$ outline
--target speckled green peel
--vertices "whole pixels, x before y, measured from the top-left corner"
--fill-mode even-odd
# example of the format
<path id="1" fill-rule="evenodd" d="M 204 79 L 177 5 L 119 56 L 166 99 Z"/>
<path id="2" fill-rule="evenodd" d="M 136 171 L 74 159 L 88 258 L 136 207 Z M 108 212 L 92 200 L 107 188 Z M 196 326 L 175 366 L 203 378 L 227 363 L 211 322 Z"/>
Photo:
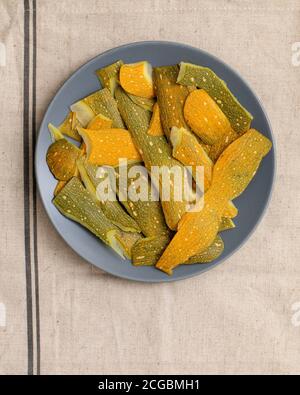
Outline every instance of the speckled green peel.
<path id="1" fill-rule="evenodd" d="M 151 111 L 152 112 L 153 107 L 155 103 L 155 99 L 148 98 L 144 98 L 139 96 L 136 96 L 132 94 L 127 93 L 127 94 L 132 101 L 139 106 L 145 110 Z"/>
<path id="2" fill-rule="evenodd" d="M 113 225 L 106 217 L 100 208 L 95 202 L 88 191 L 86 190 L 78 179 L 74 176 L 66 185 L 53 200 L 54 204 L 61 213 L 67 217 L 77 222 L 89 230 L 106 244 L 112 247 L 117 253 L 123 257 L 123 253 L 117 242 L 115 237 L 118 232 L 118 228 Z"/>
<path id="3" fill-rule="evenodd" d="M 124 254 L 124 256 L 128 259 L 132 259 L 132 253 L 134 245 L 138 242 L 144 238 L 141 234 L 137 233 L 128 232 L 120 231 L 115 235 L 115 239 L 118 241 L 119 247 L 120 245 L 122 250 Z"/>
<path id="4" fill-rule="evenodd" d="M 107 117 L 113 121 L 112 126 L 114 128 L 124 128 L 124 124 L 122 119 L 119 113 L 116 102 L 108 89 L 104 88 L 94 93 L 83 99 L 84 102 L 91 108 L 95 115 L 101 114 Z"/>
<path id="5" fill-rule="evenodd" d="M 232 142 L 236 140 L 239 136 L 232 128 L 231 131 L 220 139 L 214 144 L 210 147 L 209 155 L 213 162 L 215 163 L 222 153 Z"/>
<path id="6" fill-rule="evenodd" d="M 135 219 L 143 233 L 147 237 L 153 237 L 165 235 L 169 235 L 170 232 L 166 224 L 164 216 L 160 202 L 152 199 L 150 192 L 150 184 L 149 186 L 149 192 L 147 201 L 137 200 L 139 201 L 134 201 L 130 199 L 130 196 L 127 196 L 127 200 L 121 202 L 124 206 L 131 217 Z M 119 186 L 119 180 L 118 176 L 121 171 L 119 167 L 114 169 L 117 175 L 117 192 L 124 195 L 124 190 L 120 184 Z M 131 168 L 134 164 L 128 166 L 127 172 L 128 181 L 127 188 L 134 182 L 134 178 L 130 176 L 129 172 Z M 145 169 L 144 174 L 148 176 L 146 169 Z"/>
<path id="7" fill-rule="evenodd" d="M 225 150 L 218 160 L 214 167 L 211 187 L 205 194 L 204 199 L 205 203 L 203 209 L 198 212 L 187 212 L 180 222 L 178 231 L 164 252 L 157 264 L 156 267 L 170 274 L 177 265 L 195 255 L 199 250 L 205 251 L 215 238 L 218 233 L 222 217 L 229 200 L 235 199 L 245 190 L 255 175 L 262 160 L 272 148 L 272 144 L 270 140 L 256 130 L 251 129 L 236 140 Z"/>
<path id="8" fill-rule="evenodd" d="M 139 146 L 145 143 L 145 136 L 147 133 L 149 127 L 151 116 L 151 112 L 143 109 L 132 101 L 127 94 L 121 87 L 117 87 L 115 94 L 118 108 L 125 123 L 132 135 L 135 140 L 140 151 L 143 149 Z"/>
<path id="9" fill-rule="evenodd" d="M 98 203 L 106 217 L 115 225 L 122 230 L 126 232 L 141 232 L 140 228 L 136 221 L 127 214 L 118 201 L 102 201 L 98 199 L 96 192 L 97 185 L 101 182 L 96 176 L 98 167 L 90 164 L 84 158 L 80 158 L 77 162 L 77 166 L 80 173 L 81 178 L 86 188 L 90 193 L 92 198 Z M 92 177 L 89 177 L 91 173 Z"/>
<path id="10" fill-rule="evenodd" d="M 153 237 L 140 240 L 133 246 L 132 251 L 132 261 L 133 265 L 138 266 L 154 266 L 158 261 L 164 250 L 165 250 L 171 239 L 171 237 Z M 204 263 L 208 263 L 213 261 L 219 257 L 222 253 L 224 249 L 224 245 L 223 241 L 220 236 L 217 236 L 215 240 L 210 247 L 206 250 L 192 257 L 187 261 L 182 264 L 186 265 L 189 264 Z"/>
<path id="11" fill-rule="evenodd" d="M 253 116 L 242 106 L 231 92 L 224 81 L 217 76 L 211 69 L 193 64 L 181 62 L 177 82 L 178 83 L 184 86 L 194 85 L 196 87 L 204 89 L 216 102 L 229 120 L 233 129 L 238 133 L 245 133 L 250 127 Z"/>
<path id="12" fill-rule="evenodd" d="M 135 243 L 132 249 L 132 264 L 135 266 L 154 266 L 157 262 L 162 254 L 164 250 L 167 246 L 171 238 L 164 236 L 160 236 L 156 237 L 150 237 L 142 239 Z"/>
<path id="13" fill-rule="evenodd" d="M 224 243 L 221 237 L 218 235 L 212 244 L 204 251 L 188 259 L 184 264 L 206 263 L 207 263 L 211 262 L 215 260 L 223 253 L 224 249 Z"/>
<path id="14" fill-rule="evenodd" d="M 83 127 L 86 127 L 92 120 L 96 115 L 101 114 L 113 121 L 112 126 L 114 128 L 124 128 L 124 124 L 120 115 L 118 111 L 116 103 L 113 97 L 108 89 L 104 88 L 71 105 L 71 110 L 76 113 L 78 119 Z"/>
<path id="15" fill-rule="evenodd" d="M 232 143 L 222 154 L 219 158 L 214 167 L 212 185 L 218 185 L 220 192 L 227 196 L 231 200 L 236 198 L 242 194 L 249 184 L 255 175 L 263 158 L 268 154 L 272 147 L 272 142 L 263 135 L 254 129 L 251 129 Z"/>
<path id="16" fill-rule="evenodd" d="M 117 87 L 116 92 L 116 98 L 119 110 L 127 126 L 133 137 L 134 142 L 140 153 L 144 161 L 146 167 L 150 172 L 152 166 L 155 166 L 171 168 L 174 166 L 178 166 L 183 170 L 182 164 L 172 157 L 172 150 L 165 137 L 166 136 L 152 136 L 147 133 L 149 128 L 150 123 L 151 113 L 143 109 L 131 101 L 127 95 L 121 87 Z M 171 197 L 170 201 L 162 201 L 162 205 L 166 221 L 170 229 L 175 230 L 180 219 L 187 209 L 187 203 L 183 201 L 175 201 L 172 199 L 173 193 L 173 187 L 171 187 Z"/>
<path id="17" fill-rule="evenodd" d="M 77 131 L 77 127 L 82 125 L 77 117 L 77 113 L 70 111 L 67 115 L 64 121 L 59 126 L 59 128 L 60 132 L 67 136 L 72 138 L 77 141 L 81 141 L 81 137 L 79 135 Z"/>
<path id="18" fill-rule="evenodd" d="M 100 69 L 96 71 L 96 73 L 98 77 L 103 88 L 108 88 L 111 93 L 113 97 L 114 95 L 115 89 L 118 83 L 119 79 L 119 72 L 122 65 L 124 64 L 122 60 L 120 60 L 110 65 Z"/>
<path id="19" fill-rule="evenodd" d="M 172 127 L 183 128 L 190 130 L 184 119 L 183 111 L 184 103 L 189 93 L 189 89 L 183 85 L 179 85 L 176 83 L 179 70 L 178 65 L 153 68 L 153 80 L 159 106 L 162 125 L 165 134 L 169 139 Z"/>
<path id="20" fill-rule="evenodd" d="M 82 154 L 81 150 L 67 140 L 63 138 L 58 140 L 51 144 L 47 151 L 46 160 L 49 168 L 52 173 L 57 180 L 64 181 L 68 181 L 72 176 L 73 178 L 76 168 L 76 161 Z"/>

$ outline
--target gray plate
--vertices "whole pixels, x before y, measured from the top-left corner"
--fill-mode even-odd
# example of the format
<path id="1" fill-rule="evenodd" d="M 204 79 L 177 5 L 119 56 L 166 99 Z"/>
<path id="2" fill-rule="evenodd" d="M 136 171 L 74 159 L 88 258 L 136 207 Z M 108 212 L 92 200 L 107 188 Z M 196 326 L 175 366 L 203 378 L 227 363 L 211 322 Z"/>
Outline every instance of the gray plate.
<path id="1" fill-rule="evenodd" d="M 41 125 L 37 143 L 35 160 L 37 183 L 44 206 L 55 228 L 67 243 L 84 259 L 111 274 L 128 279 L 149 282 L 173 281 L 190 277 L 201 273 L 224 261 L 239 248 L 243 245 L 260 221 L 269 202 L 275 173 L 275 155 L 274 148 L 264 160 L 257 175 L 243 195 L 234 201 L 240 212 L 235 220 L 236 229 L 227 231 L 222 234 L 225 244 L 225 250 L 221 257 L 212 264 L 181 266 L 174 270 L 174 274 L 170 277 L 153 267 L 133 267 L 129 261 L 123 261 L 89 232 L 82 227 L 61 215 L 51 202 L 56 182 L 48 169 L 45 158 L 47 150 L 51 142 L 47 126 L 49 122 L 57 125 L 61 123 L 66 115 L 69 107 L 72 103 L 94 91 L 99 89 L 99 83 L 94 71 L 120 59 L 129 63 L 147 59 L 154 66 L 175 64 L 181 61 L 189 62 L 209 67 L 225 80 L 232 91 L 240 101 L 254 116 L 253 126 L 274 142 L 270 124 L 266 114 L 259 100 L 252 90 L 239 74 L 215 57 L 201 50 L 182 44 L 167 42 L 153 42 L 141 42 L 125 45 L 108 51 L 91 60 L 72 75 L 59 90 L 50 104 Z"/>

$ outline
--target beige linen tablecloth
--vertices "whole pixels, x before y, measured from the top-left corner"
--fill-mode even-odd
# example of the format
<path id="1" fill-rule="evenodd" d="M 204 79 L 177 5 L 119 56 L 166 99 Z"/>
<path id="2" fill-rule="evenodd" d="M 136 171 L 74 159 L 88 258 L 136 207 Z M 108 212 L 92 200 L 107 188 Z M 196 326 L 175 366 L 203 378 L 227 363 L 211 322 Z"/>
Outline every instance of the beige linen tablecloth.
<path id="1" fill-rule="evenodd" d="M 298 205 L 300 200 L 300 88 L 300 56 L 296 56 L 300 40 L 300 0 L 239 1 L 235 0 L 148 0 L 0 0 L 0 123 L 1 127 L 0 150 L 1 182 L 0 207 L 0 373 L 86 374 L 91 373 L 300 373 L 300 213 Z M 63 81 L 82 64 L 103 51 L 122 44 L 142 40 L 170 40 L 190 44 L 215 54 L 237 70 L 246 78 L 262 100 L 270 117 L 276 139 L 278 165 L 276 186 L 269 210 L 255 233 L 243 248 L 219 267 L 198 277 L 170 284 L 141 284 L 114 278 L 93 268 L 70 249 L 52 227 L 36 193 L 33 177 L 32 156 L 36 132 L 49 102 Z"/>

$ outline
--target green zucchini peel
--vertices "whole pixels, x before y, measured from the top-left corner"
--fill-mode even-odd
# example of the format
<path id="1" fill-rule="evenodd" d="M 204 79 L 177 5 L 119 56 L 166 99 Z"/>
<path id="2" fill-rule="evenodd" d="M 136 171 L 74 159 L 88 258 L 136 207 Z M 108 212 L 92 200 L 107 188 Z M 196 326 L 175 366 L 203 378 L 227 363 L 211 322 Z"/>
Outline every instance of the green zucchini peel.
<path id="1" fill-rule="evenodd" d="M 224 243 L 221 237 L 218 235 L 210 247 L 209 247 L 204 251 L 188 259 L 188 261 L 184 262 L 185 265 L 199 263 L 209 263 L 215 260 L 223 253 L 224 249 Z"/>
<path id="2" fill-rule="evenodd" d="M 112 128 L 124 128 L 124 124 L 122 119 L 118 110 L 117 104 L 115 100 L 108 89 L 104 88 L 94 93 L 83 99 L 84 103 L 88 105 L 91 108 L 95 115 L 101 114 L 107 117 L 112 120 Z"/>
<path id="3" fill-rule="evenodd" d="M 99 206 L 95 203 L 94 199 L 88 191 L 83 186 L 77 177 L 73 177 L 53 200 L 53 202 L 57 209 L 66 217 L 78 223 L 87 229 L 118 253 L 123 258 L 130 258 L 131 254 L 131 249 L 140 236 L 136 236 L 131 239 L 126 235 L 124 239 L 124 233 L 108 220 Z"/>
<path id="4" fill-rule="evenodd" d="M 131 133 L 135 144 L 139 151 L 144 161 L 146 167 L 150 172 L 152 166 L 165 167 L 169 169 L 175 166 L 177 166 L 181 168 L 183 175 L 183 165 L 172 157 L 172 150 L 165 137 L 166 136 L 153 136 L 147 133 L 149 128 L 150 123 L 151 113 L 143 109 L 134 103 L 132 101 L 121 87 L 118 86 L 115 93 L 119 110 L 126 124 L 128 129 Z M 187 202 L 183 201 L 174 201 L 176 200 L 171 198 L 174 197 L 174 185 L 171 185 L 170 200 L 161 202 L 167 224 L 171 230 L 176 230 L 179 221 L 188 208 Z"/>
<path id="5" fill-rule="evenodd" d="M 182 127 L 188 130 L 190 130 L 184 119 L 183 110 L 185 101 L 189 93 L 189 89 L 183 85 L 179 85 L 176 83 L 179 70 L 178 65 L 158 67 L 153 69 L 153 80 L 159 106 L 162 125 L 164 132 L 168 139 L 170 138 L 170 134 L 173 127 L 181 128 Z"/>
<path id="6" fill-rule="evenodd" d="M 237 133 L 243 133 L 249 130 L 253 116 L 243 107 L 232 93 L 225 82 L 216 75 L 211 69 L 189 63 L 181 62 L 180 65 L 180 69 L 177 80 L 177 83 L 185 86 L 189 86 L 193 85 L 206 91 L 215 101 L 229 120 L 232 127 Z"/>
<path id="7" fill-rule="evenodd" d="M 150 188 L 150 180 L 146 169 L 139 164 L 137 165 L 144 170 L 143 173 L 147 178 L 146 182 L 148 182 L 148 196 L 147 201 L 138 200 L 134 202 L 128 195 L 126 200 L 121 200 L 121 202 L 131 217 L 135 219 L 143 233 L 146 237 L 167 236 L 170 232 L 167 226 L 161 205 L 159 201 L 152 199 Z M 122 196 L 126 193 L 122 186 L 119 183 L 119 177 L 121 170 L 120 166 L 115 168 L 117 184 L 117 193 Z M 127 171 L 127 190 L 129 190 L 131 184 L 135 183 L 135 178 L 130 176 L 130 170 L 135 163 L 128 164 Z"/>
<path id="8" fill-rule="evenodd" d="M 171 237 L 167 236 L 159 236 L 155 237 L 150 237 L 142 239 L 136 242 L 132 249 L 132 264 L 135 266 L 154 266 L 158 261 L 164 250 L 167 246 L 171 239 Z"/>
<path id="9" fill-rule="evenodd" d="M 98 77 L 103 88 L 107 88 L 110 92 L 113 97 L 114 95 L 115 89 L 118 83 L 119 79 L 119 72 L 122 65 L 124 64 L 122 60 L 118 60 L 118 61 L 103 68 L 97 70 L 96 73 Z"/>
<path id="10" fill-rule="evenodd" d="M 139 106 L 145 110 L 151 111 L 152 112 L 154 104 L 155 104 L 155 99 L 150 98 L 146 98 L 142 97 L 127 93 L 127 94 L 132 101 Z"/>
<path id="11" fill-rule="evenodd" d="M 97 186 L 101 181 L 97 177 L 97 173 L 98 167 L 93 165 L 89 164 L 86 159 L 82 157 L 77 160 L 77 166 L 82 180 L 86 188 L 90 193 L 92 197 L 97 203 L 101 208 L 106 217 L 115 225 L 122 230 L 126 232 L 141 232 L 140 228 L 136 221 L 127 214 L 118 201 L 112 201 L 108 200 L 104 201 L 99 200 L 96 191 Z"/>
<path id="12" fill-rule="evenodd" d="M 81 141 L 81 138 L 77 131 L 77 127 L 81 125 L 75 112 L 70 111 L 67 115 L 63 122 L 59 125 L 59 128 L 60 132 L 67 136 L 72 138 L 77 141 Z"/>
<path id="13" fill-rule="evenodd" d="M 138 266 L 154 266 L 158 261 L 160 257 L 163 253 L 172 238 L 170 237 L 155 237 L 145 238 L 136 242 L 132 249 L 132 261 L 133 265 Z M 222 253 L 224 249 L 224 245 L 223 241 L 220 236 L 217 236 L 215 240 L 211 246 L 207 250 L 192 257 L 187 261 L 183 263 L 185 265 L 199 263 L 208 263 L 213 261 L 219 257 Z"/>

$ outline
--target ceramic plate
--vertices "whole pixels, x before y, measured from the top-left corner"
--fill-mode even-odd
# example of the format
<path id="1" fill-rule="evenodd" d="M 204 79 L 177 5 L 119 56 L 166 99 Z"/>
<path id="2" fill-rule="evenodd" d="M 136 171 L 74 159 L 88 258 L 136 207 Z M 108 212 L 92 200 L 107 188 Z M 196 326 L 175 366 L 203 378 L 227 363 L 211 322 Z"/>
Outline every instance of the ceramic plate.
<path id="1" fill-rule="evenodd" d="M 239 210 L 239 215 L 235 218 L 236 228 L 222 233 L 225 249 L 221 257 L 211 264 L 199 264 L 177 267 L 171 277 L 152 267 L 133 267 L 130 262 L 121 259 L 93 235 L 82 227 L 61 215 L 52 203 L 53 193 L 56 183 L 46 164 L 46 153 L 51 141 L 47 126 L 50 121 L 55 125 L 60 124 L 65 117 L 71 104 L 100 88 L 99 81 L 95 74 L 96 70 L 121 59 L 128 64 L 142 60 L 148 60 L 153 66 L 170 65 L 184 61 L 209 67 L 224 80 L 237 98 L 254 116 L 252 126 L 257 129 L 274 142 L 270 125 L 266 114 L 259 100 L 253 91 L 241 76 L 230 67 L 214 56 L 197 48 L 178 43 L 153 41 L 133 43 L 109 50 L 86 63 L 69 78 L 59 90 L 53 99 L 48 108 L 40 128 L 36 149 L 35 161 L 37 182 L 44 206 L 54 226 L 61 236 L 71 248 L 84 259 L 107 272 L 117 276 L 132 280 L 151 282 L 173 281 L 197 275 L 227 260 L 229 256 L 239 249 L 252 233 L 264 214 L 270 198 L 274 178 L 275 166 L 275 155 L 274 148 L 263 161 L 258 173 L 245 192 L 239 198 L 234 201 Z"/>

